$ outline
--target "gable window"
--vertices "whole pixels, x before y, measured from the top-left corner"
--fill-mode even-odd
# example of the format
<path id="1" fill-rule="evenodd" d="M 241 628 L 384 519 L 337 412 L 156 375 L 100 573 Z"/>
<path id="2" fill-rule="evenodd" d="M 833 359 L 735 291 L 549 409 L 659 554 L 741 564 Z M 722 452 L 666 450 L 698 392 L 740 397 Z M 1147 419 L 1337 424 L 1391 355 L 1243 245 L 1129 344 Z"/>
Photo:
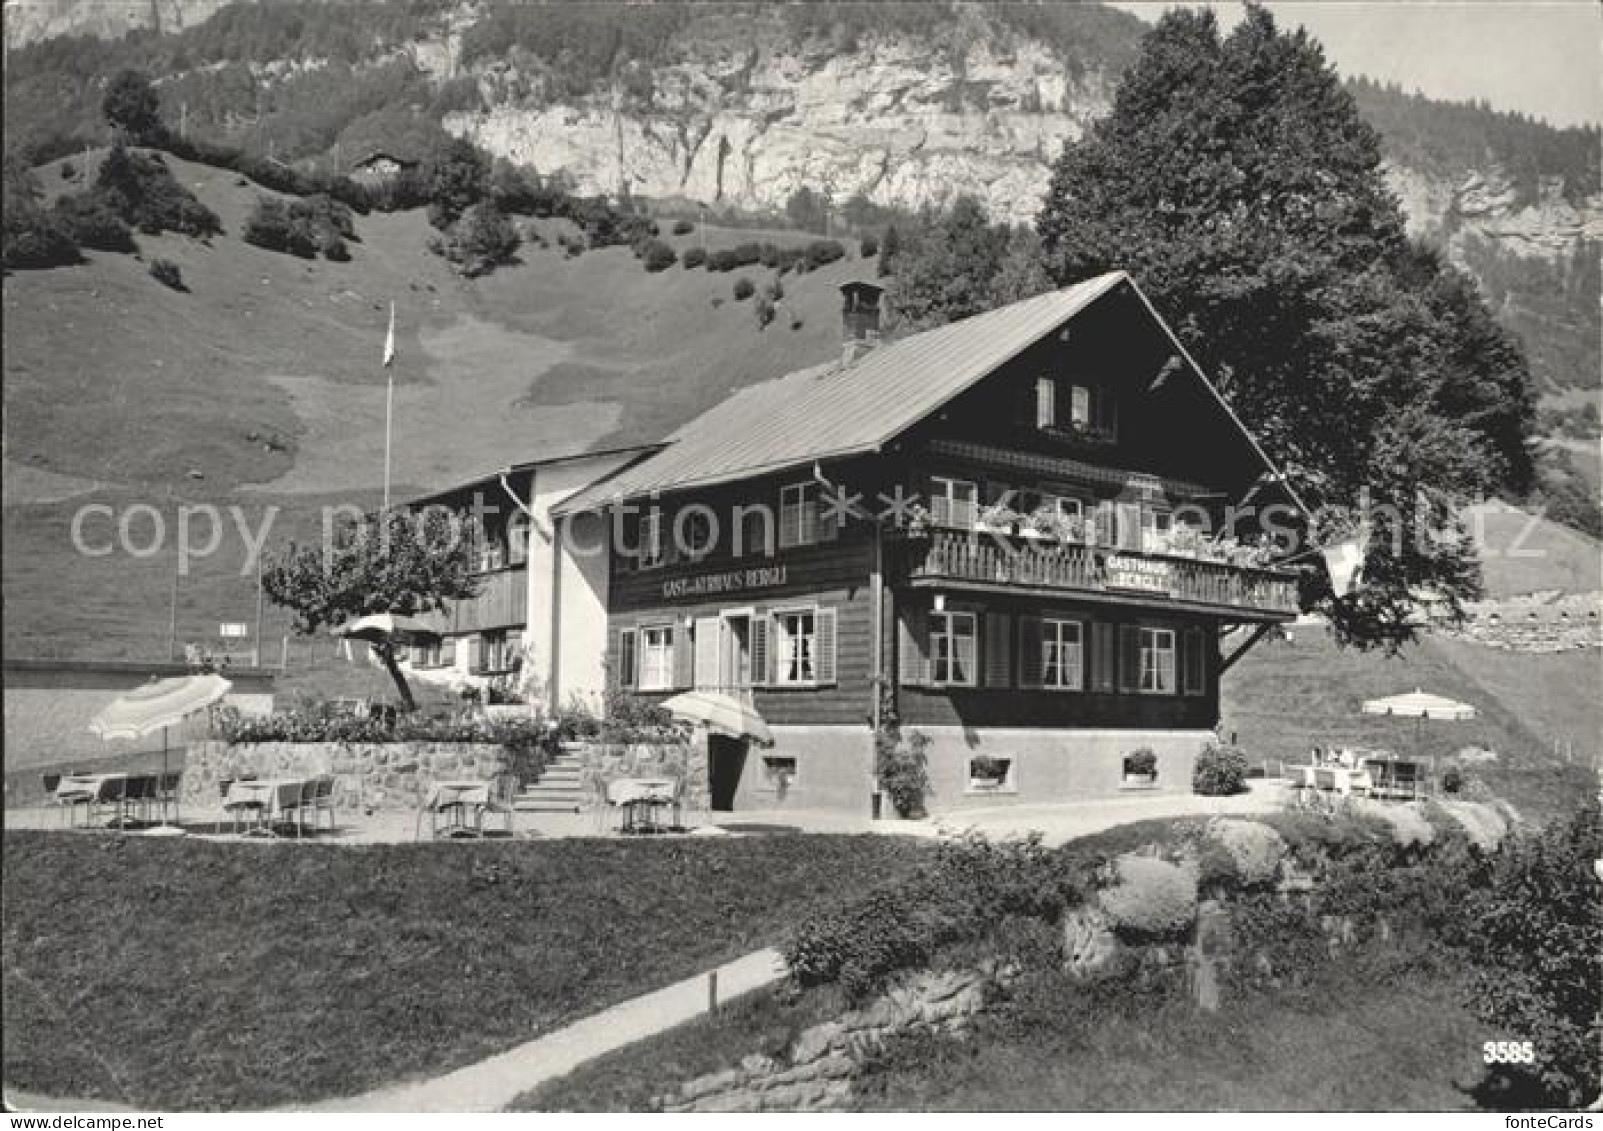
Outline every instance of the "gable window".
<path id="1" fill-rule="evenodd" d="M 1092 424 L 1092 391 L 1088 385 L 1073 384 L 1070 391 L 1070 422 L 1076 429 L 1089 429 Z"/>
<path id="2" fill-rule="evenodd" d="M 929 630 L 931 682 L 937 685 L 956 686 L 974 686 L 976 682 L 976 622 L 974 613 L 961 611 L 941 612 L 929 613 Z"/>
<path id="3" fill-rule="evenodd" d="M 821 511 L 819 483 L 805 482 L 782 487 L 780 493 L 779 547 L 784 548 L 808 545 L 831 539 L 835 536 L 834 523 L 824 520 Z"/>
<path id="4" fill-rule="evenodd" d="M 1056 382 L 1050 377 L 1037 378 L 1035 396 L 1035 422 L 1038 429 L 1050 429 L 1056 426 Z"/>
<path id="5" fill-rule="evenodd" d="M 973 481 L 934 475 L 931 479 L 931 520 L 938 525 L 970 529 L 977 525 L 979 516 L 978 501 L 978 485 Z"/>
<path id="6" fill-rule="evenodd" d="M 643 691 L 666 690 L 673 686 L 674 663 L 674 628 L 670 625 L 643 626 L 640 630 L 639 689 Z"/>
<path id="7" fill-rule="evenodd" d="M 1062 690 L 1082 690 L 1084 666 L 1083 631 L 1081 621 L 1047 619 L 1042 621 L 1042 685 L 1047 688 Z"/>
<path id="8" fill-rule="evenodd" d="M 505 563 L 505 545 L 497 534 L 481 526 L 475 534 L 473 559 L 476 571 L 485 572 L 501 568 Z"/>
<path id="9" fill-rule="evenodd" d="M 775 659 L 774 682 L 779 685 L 809 685 L 816 682 L 815 658 L 817 654 L 817 631 L 815 614 L 812 610 L 778 611 L 773 615 Z"/>
<path id="10" fill-rule="evenodd" d="M 1173 630 L 1142 627 L 1140 631 L 1140 671 L 1139 690 L 1144 693 L 1174 694 L 1177 690 L 1176 678 L 1175 634 Z"/>

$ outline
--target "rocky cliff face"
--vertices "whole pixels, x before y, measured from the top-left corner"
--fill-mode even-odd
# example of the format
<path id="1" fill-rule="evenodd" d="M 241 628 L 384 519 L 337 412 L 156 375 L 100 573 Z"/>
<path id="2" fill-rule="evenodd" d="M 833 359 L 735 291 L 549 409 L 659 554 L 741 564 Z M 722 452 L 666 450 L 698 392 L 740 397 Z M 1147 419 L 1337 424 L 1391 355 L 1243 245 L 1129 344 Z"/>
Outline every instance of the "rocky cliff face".
<path id="1" fill-rule="evenodd" d="M 4 12 L 4 41 L 8 49 L 54 36 L 71 34 L 118 38 L 130 31 L 149 29 L 169 33 L 200 23 L 226 4 L 229 0 L 6 0 Z"/>
<path id="2" fill-rule="evenodd" d="M 1032 220 L 1060 147 L 1110 106 L 1110 84 L 1099 71 L 1071 80 L 1062 60 L 1044 45 L 1027 41 L 1010 46 L 975 41 L 961 55 L 908 41 L 880 41 L 843 54 L 810 54 L 801 49 L 733 48 L 652 73 L 649 98 L 619 87 L 584 99 L 547 102 L 539 79 L 503 62 L 479 71 L 489 111 L 447 120 L 447 126 L 495 153 L 549 172 L 564 171 L 586 192 L 674 197 L 754 209 L 778 209 L 802 185 L 828 192 L 837 203 L 859 192 L 879 204 L 916 207 L 968 191 L 984 199 L 994 217 L 1021 222 Z"/>
<path id="3" fill-rule="evenodd" d="M 998 220 L 1032 222 L 1060 149 L 1109 108 L 1114 78 L 1099 70 L 1073 71 L 1049 46 L 1020 38 L 1004 44 L 980 38 L 959 52 L 909 40 L 879 40 L 832 54 L 795 46 L 710 45 L 691 62 L 667 65 L 584 98 L 551 98 L 542 74 L 505 59 L 475 70 L 488 110 L 447 119 L 447 127 L 499 156 L 571 177 L 580 192 L 674 198 L 753 209 L 780 210 L 800 186 L 826 191 L 838 204 L 857 192 L 880 205 L 938 205 L 961 191 L 979 196 Z M 1512 179 L 1496 166 L 1469 170 L 1460 178 L 1433 176 L 1393 161 L 1387 172 L 1416 233 L 1448 235 L 1449 247 L 1466 232 L 1481 235 L 1511 254 L 1557 261 L 1582 237 L 1603 238 L 1603 196 L 1578 209 L 1564 198 L 1562 180 L 1544 177 L 1536 204 L 1519 204 Z"/>

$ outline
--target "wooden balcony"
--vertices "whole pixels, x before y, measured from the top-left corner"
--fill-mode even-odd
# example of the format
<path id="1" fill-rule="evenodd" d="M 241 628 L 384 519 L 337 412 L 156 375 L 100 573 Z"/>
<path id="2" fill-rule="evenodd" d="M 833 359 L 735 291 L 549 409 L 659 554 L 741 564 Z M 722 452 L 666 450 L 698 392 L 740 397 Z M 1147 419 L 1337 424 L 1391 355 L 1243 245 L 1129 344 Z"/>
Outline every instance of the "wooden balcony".
<path id="1" fill-rule="evenodd" d="M 419 618 L 437 631 L 448 634 L 470 633 L 493 629 L 525 627 L 527 620 L 527 573 L 523 565 L 486 572 L 479 575 L 480 592 L 472 598 L 450 602 L 446 612 L 427 614 Z"/>
<path id="2" fill-rule="evenodd" d="M 895 543 L 893 580 L 919 587 L 943 586 L 1035 595 L 1097 594 L 1127 604 L 1176 606 L 1237 615 L 1245 619 L 1281 620 L 1294 618 L 1298 612 L 1296 576 L 1284 571 L 1251 568 L 1140 551 L 934 527 L 922 535 L 905 535 Z"/>

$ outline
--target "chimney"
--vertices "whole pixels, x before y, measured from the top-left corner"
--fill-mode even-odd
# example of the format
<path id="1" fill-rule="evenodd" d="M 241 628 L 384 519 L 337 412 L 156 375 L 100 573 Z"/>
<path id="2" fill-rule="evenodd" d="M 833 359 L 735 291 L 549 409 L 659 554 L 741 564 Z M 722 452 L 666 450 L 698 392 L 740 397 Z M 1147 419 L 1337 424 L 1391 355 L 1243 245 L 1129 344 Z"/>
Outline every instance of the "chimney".
<path id="1" fill-rule="evenodd" d="M 843 298 L 842 316 L 843 338 L 842 365 L 849 366 L 879 343 L 880 319 L 880 302 L 883 288 L 871 281 L 855 280 L 841 284 L 840 288 Z"/>

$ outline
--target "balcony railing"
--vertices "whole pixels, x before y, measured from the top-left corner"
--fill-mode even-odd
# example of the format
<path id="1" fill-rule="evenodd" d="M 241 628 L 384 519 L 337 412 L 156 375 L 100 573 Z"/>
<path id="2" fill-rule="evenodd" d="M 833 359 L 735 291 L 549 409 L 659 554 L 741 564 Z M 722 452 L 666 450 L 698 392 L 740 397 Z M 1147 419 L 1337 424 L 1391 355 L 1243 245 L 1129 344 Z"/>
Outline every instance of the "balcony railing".
<path id="1" fill-rule="evenodd" d="M 1295 574 L 1147 552 L 956 530 L 934 528 L 921 535 L 902 538 L 899 553 L 903 579 L 915 582 L 946 582 L 1079 592 L 1142 595 L 1174 601 L 1292 616 L 1298 612 Z"/>

